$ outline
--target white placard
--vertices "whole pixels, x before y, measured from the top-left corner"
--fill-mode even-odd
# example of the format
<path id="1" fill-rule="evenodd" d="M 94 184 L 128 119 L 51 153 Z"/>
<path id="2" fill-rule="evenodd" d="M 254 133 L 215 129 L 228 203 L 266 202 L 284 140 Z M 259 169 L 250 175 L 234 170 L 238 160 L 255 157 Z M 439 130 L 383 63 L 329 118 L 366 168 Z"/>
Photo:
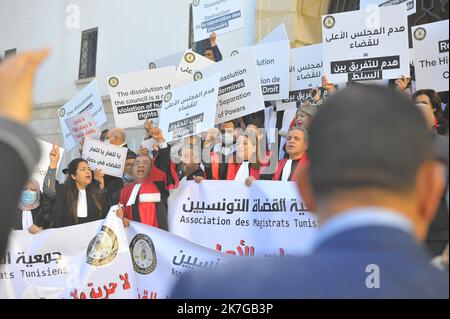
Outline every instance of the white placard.
<path id="1" fill-rule="evenodd" d="M 154 69 L 168 67 L 172 66 L 175 67 L 177 66 L 180 60 L 183 56 L 185 52 L 183 51 L 158 59 L 153 61 L 149 63 L 149 69 Z"/>
<path id="2" fill-rule="evenodd" d="M 213 75 L 219 73 L 221 74 L 216 120 L 216 124 L 220 124 L 262 110 L 265 106 L 260 84 L 260 78 L 256 63 L 256 59 L 253 50 L 247 50 L 224 60 L 202 70 L 204 76 Z"/>
<path id="3" fill-rule="evenodd" d="M 94 80 L 85 87 L 74 97 L 58 110 L 58 116 L 59 118 L 64 140 L 64 146 L 67 151 L 72 150 L 78 143 L 74 139 L 65 120 L 81 113 L 88 112 L 92 115 L 97 127 L 99 127 L 104 124 L 107 120 L 97 82 L 97 80 Z"/>
<path id="4" fill-rule="evenodd" d="M 65 120 L 68 127 L 73 137 L 77 144 L 85 137 L 94 136 L 98 137 L 101 134 L 95 123 L 92 116 L 89 112 L 84 112 L 71 118 Z"/>
<path id="5" fill-rule="evenodd" d="M 179 74 L 178 78 L 180 83 L 187 83 L 201 79 L 202 75 L 199 71 L 205 68 L 214 64 L 215 62 L 210 60 L 190 50 L 187 50 L 182 57 L 179 63 L 177 70 Z"/>
<path id="6" fill-rule="evenodd" d="M 289 41 L 288 35 L 285 27 L 284 23 L 282 23 L 262 39 L 259 43 L 260 44 L 264 44 L 282 41 Z"/>
<path id="7" fill-rule="evenodd" d="M 192 4 L 194 28 L 194 37 L 195 43 L 209 37 L 211 33 L 216 32 L 217 35 L 240 29 L 244 27 L 243 10 L 243 0 L 194 0 Z"/>
<path id="8" fill-rule="evenodd" d="M 413 48 L 413 57 L 414 61 L 417 90 L 426 89 L 432 89 L 438 92 L 449 91 L 449 20 L 441 21 L 417 26 L 412 28 Z"/>
<path id="9" fill-rule="evenodd" d="M 335 83 L 399 78 L 410 75 L 409 63 L 408 22 L 404 5 L 382 7 L 375 13 L 368 13 L 361 11 L 355 11 L 323 16 L 322 18 L 323 26 L 324 72 L 328 77 L 329 82 Z"/>
<path id="10" fill-rule="evenodd" d="M 50 163 L 49 153 L 51 152 L 52 148 L 52 144 L 37 138 L 41 151 L 41 157 L 38 163 L 35 167 L 32 177 L 39 183 L 41 191 L 43 190 L 43 183 L 49 167 Z M 59 147 L 59 151 L 60 157 L 57 167 L 59 168 L 64 152 L 64 148 Z"/>
<path id="11" fill-rule="evenodd" d="M 366 8 L 370 5 L 386 6 L 397 5 L 406 3 L 406 6 L 408 15 L 411 15 L 416 13 L 416 0 L 360 0 L 360 9 L 363 10 L 370 10 L 370 6 L 369 8 Z"/>
<path id="12" fill-rule="evenodd" d="M 121 178 L 123 177 L 123 173 L 128 149 L 123 147 L 118 146 L 87 138 L 84 143 L 82 155 L 82 158 L 86 160 L 91 170 L 95 171 L 98 168 L 102 170 L 105 175 L 115 176 Z"/>
<path id="13" fill-rule="evenodd" d="M 262 257 L 271 256 L 301 255 L 309 252 L 314 237 L 318 229 L 318 219 L 317 215 L 310 213 L 298 193 L 296 182 L 255 181 L 249 189 L 243 182 L 229 181 L 204 181 L 200 184 L 190 181 L 185 181 L 180 184 L 179 188 L 172 191 L 169 198 L 169 209 L 168 216 L 170 232 L 209 248 L 237 255 Z"/>
<path id="14" fill-rule="evenodd" d="M 152 119 L 157 127 L 163 97 L 169 91 L 176 82 L 176 74 L 174 66 L 173 67 L 162 68 L 112 76 L 108 80 L 111 101 L 116 127 L 123 128 L 137 127 L 144 125 L 147 119 Z"/>
<path id="15" fill-rule="evenodd" d="M 164 98 L 159 126 L 165 138 L 168 142 L 204 132 L 214 127 L 216 115 L 216 108 L 218 92 L 220 74 L 216 74 L 178 88 L 167 94 Z"/>
<path id="16" fill-rule="evenodd" d="M 290 45 L 288 41 L 283 41 L 281 42 L 277 42 L 261 44 L 232 51 L 232 55 L 244 52 L 247 50 L 253 50 L 255 55 L 259 74 L 261 79 L 261 87 L 263 95 L 265 101 L 271 101 L 283 99 L 287 99 L 289 95 L 289 57 Z"/>

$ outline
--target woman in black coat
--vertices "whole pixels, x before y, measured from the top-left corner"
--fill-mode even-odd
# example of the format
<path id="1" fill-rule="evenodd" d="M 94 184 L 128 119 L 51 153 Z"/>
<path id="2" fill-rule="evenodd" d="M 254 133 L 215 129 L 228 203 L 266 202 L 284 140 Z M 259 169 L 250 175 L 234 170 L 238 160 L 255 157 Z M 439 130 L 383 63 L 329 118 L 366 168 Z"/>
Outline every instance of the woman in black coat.
<path id="1" fill-rule="evenodd" d="M 102 219 L 106 216 L 105 205 L 105 201 L 103 192 L 104 188 L 104 175 L 98 170 L 93 174 L 85 160 L 80 158 L 72 160 L 68 167 L 68 177 L 64 184 L 56 185 L 56 180 L 55 178 L 57 165 L 59 158 L 59 153 L 58 146 L 55 145 L 50 154 L 50 158 L 51 162 L 44 182 L 44 194 L 49 197 L 55 199 L 55 204 L 52 211 L 52 226 L 56 228 L 70 226 L 94 221 Z"/>

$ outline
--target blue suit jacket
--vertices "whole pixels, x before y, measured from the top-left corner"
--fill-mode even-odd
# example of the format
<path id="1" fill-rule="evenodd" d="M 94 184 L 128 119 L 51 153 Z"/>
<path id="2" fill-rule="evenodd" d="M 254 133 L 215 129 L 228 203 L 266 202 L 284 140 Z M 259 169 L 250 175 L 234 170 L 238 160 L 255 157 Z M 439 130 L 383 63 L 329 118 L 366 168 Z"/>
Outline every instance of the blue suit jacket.
<path id="1" fill-rule="evenodd" d="M 449 298 L 449 275 L 432 267 L 429 263 L 429 257 L 425 249 L 417 244 L 412 236 L 401 230 L 388 227 L 368 226 L 348 230 L 329 238 L 321 243 L 311 255 L 298 258 L 248 260 L 217 269 L 215 273 L 191 273 L 184 276 L 175 288 L 173 298 L 203 299 L 230 298 L 262 299 L 269 298 L 395 298 Z M 374 274 L 373 269 L 366 266 L 376 264 L 379 270 L 379 288 L 367 288 L 366 283 L 367 277 Z"/>

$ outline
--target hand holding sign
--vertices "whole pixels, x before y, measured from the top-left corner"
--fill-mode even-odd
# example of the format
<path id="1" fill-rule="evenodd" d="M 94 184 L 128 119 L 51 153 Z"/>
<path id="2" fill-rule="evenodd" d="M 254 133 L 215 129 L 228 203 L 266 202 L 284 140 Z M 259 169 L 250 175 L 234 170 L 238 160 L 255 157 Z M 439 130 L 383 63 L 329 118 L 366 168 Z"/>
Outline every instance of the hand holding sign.
<path id="1" fill-rule="evenodd" d="M 157 128 L 152 128 L 150 132 L 151 132 L 151 135 L 155 141 L 159 144 L 163 143 L 165 140 L 162 132 L 161 129 Z"/>
<path id="2" fill-rule="evenodd" d="M 403 76 L 399 79 L 395 80 L 395 84 L 396 88 L 400 93 L 404 92 L 411 80 L 411 77 L 407 77 Z"/>
<path id="3" fill-rule="evenodd" d="M 50 166 L 49 164 L 50 169 L 57 169 L 60 157 L 59 149 L 59 145 L 55 144 L 53 144 L 51 152 L 49 154 L 50 162 Z"/>

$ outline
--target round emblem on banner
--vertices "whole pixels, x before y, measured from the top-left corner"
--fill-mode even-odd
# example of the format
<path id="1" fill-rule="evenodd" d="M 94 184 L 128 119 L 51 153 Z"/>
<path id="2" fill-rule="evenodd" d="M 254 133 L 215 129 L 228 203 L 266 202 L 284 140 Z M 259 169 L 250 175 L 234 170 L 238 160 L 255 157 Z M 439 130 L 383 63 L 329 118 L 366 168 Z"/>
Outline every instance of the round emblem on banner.
<path id="1" fill-rule="evenodd" d="M 168 102 L 170 101 L 172 97 L 172 93 L 170 92 L 168 92 L 164 97 L 164 102 Z"/>
<path id="2" fill-rule="evenodd" d="M 59 114 L 59 115 L 61 118 L 65 116 L 66 112 L 64 107 L 60 109 Z"/>
<path id="3" fill-rule="evenodd" d="M 325 18 L 323 22 L 324 27 L 327 27 L 325 28 L 330 29 L 334 27 L 335 25 L 335 18 L 332 16 L 329 16 L 325 17 Z"/>
<path id="4" fill-rule="evenodd" d="M 192 6 L 198 6 L 200 2 L 200 0 L 194 0 L 192 4 L 194 5 Z"/>
<path id="5" fill-rule="evenodd" d="M 132 258 L 133 266 L 134 270 L 140 274 L 147 275 L 153 272 L 157 265 L 157 257 L 155 251 L 154 245 L 150 237 L 144 234 L 137 234 L 133 239 L 130 244 L 130 250 Z"/>
<path id="6" fill-rule="evenodd" d="M 231 52 L 231 56 L 235 56 L 239 55 L 239 51 L 238 50 L 234 50 Z"/>
<path id="7" fill-rule="evenodd" d="M 149 64 L 149 69 L 156 69 L 156 64 L 152 62 Z"/>
<path id="8" fill-rule="evenodd" d="M 203 74 L 200 72 L 196 72 L 194 75 L 194 81 L 198 81 L 202 79 L 203 79 Z"/>
<path id="9" fill-rule="evenodd" d="M 87 258 L 86 262 L 91 265 L 96 266 L 101 266 L 109 264 L 116 256 L 118 252 L 118 241 L 117 237 L 111 228 L 103 225 L 100 231 L 90 242 L 87 251 Z"/>
<path id="10" fill-rule="evenodd" d="M 424 40 L 427 34 L 426 30 L 424 28 L 420 27 L 421 28 L 417 28 L 414 32 L 414 38 L 419 41 Z"/>
<path id="11" fill-rule="evenodd" d="M 111 77 L 109 80 L 109 85 L 114 88 L 115 86 L 116 88 L 119 84 L 119 82 L 118 78 L 114 77 Z"/>
<path id="12" fill-rule="evenodd" d="M 193 63 L 195 60 L 196 59 L 194 54 L 190 52 L 191 53 L 187 53 L 184 58 L 187 63 Z"/>

